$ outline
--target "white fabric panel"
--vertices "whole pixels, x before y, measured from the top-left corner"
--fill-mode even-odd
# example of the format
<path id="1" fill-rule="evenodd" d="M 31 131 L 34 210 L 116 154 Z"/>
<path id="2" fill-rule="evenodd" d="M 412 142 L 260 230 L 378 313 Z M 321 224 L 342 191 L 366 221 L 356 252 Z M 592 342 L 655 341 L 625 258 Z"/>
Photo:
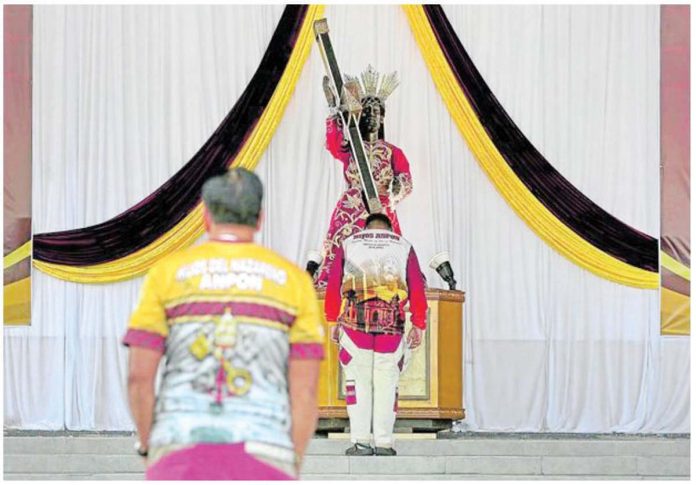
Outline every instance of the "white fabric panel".
<path id="1" fill-rule="evenodd" d="M 279 20 L 284 6 L 34 6 L 33 195 L 33 233 L 83 227 L 107 220 L 132 206 L 157 188 L 193 156 L 236 102 L 254 73 Z M 5 426 L 35 429 L 86 429 L 119 430 L 133 428 L 126 401 L 126 351 L 118 344 L 138 294 L 142 278 L 111 285 L 78 285 L 57 280 L 34 270 L 31 328 L 4 328 Z"/>
<path id="2" fill-rule="evenodd" d="M 448 248 L 460 286 L 467 291 L 465 365 L 467 418 L 464 429 L 503 431 L 649 432 L 688 431 L 688 366 L 683 349 L 669 352 L 659 336 L 659 301 L 657 292 L 627 288 L 602 280 L 572 264 L 544 244 L 506 205 L 478 166 L 448 114 L 428 74 L 402 11 L 391 6 L 328 6 L 327 13 L 340 66 L 346 72 L 357 73 L 370 62 L 382 71 L 399 70 L 403 83 L 387 102 L 386 139 L 402 148 L 411 163 L 415 191 L 398 209 L 404 234 L 414 245 L 424 267 L 435 252 Z M 533 142 L 565 176 L 607 210 L 638 229 L 657 235 L 659 218 L 659 11 L 657 7 L 500 7 L 447 5 L 446 11 L 469 52 L 507 110 Z M 319 249 L 331 212 L 343 188 L 340 165 L 322 148 L 326 110 L 319 82 L 324 68 L 315 50 L 267 154 L 257 171 L 264 177 L 269 195 L 266 204 L 268 219 L 261 241 L 302 264 L 307 249 Z M 427 269 L 430 286 L 443 287 L 437 274 Z M 676 399 L 681 405 L 664 410 L 666 395 Z"/>
<path id="3" fill-rule="evenodd" d="M 674 406 L 657 420 L 658 402 L 667 395 L 688 401 L 689 379 L 683 351 L 666 352 L 659 338 L 659 293 L 621 287 L 593 276 L 571 264 L 530 235 L 529 230 L 503 229 L 509 219 L 494 211 L 499 223 L 460 221 L 482 236 L 467 240 L 472 267 L 465 269 L 471 290 L 466 317 L 469 331 L 466 394 L 470 412 L 469 427 L 488 430 L 613 431 L 626 432 L 664 430 L 688 432 L 688 406 Z M 554 6 L 444 7 L 466 49 L 504 107 L 528 137 L 559 171 L 603 208 L 633 226 L 654 236 L 659 233 L 659 9 L 652 6 Z M 485 271 L 496 274 L 495 288 L 479 285 Z M 663 365 L 679 372 L 669 381 L 660 381 Z M 465 184 L 481 200 L 480 185 Z M 510 249 L 510 241 L 520 245 Z"/>
<path id="4" fill-rule="evenodd" d="M 467 51 L 495 95 L 522 131 L 539 150 L 560 172 L 593 201 L 625 223 L 652 235 L 659 233 L 659 204 L 634 204 L 626 202 L 640 194 L 657 201 L 659 186 L 655 162 L 659 157 L 659 8 L 652 6 L 551 6 L 509 6 L 444 6 L 445 12 Z"/>
<path id="5" fill-rule="evenodd" d="M 326 9 L 340 66 L 346 73 L 359 73 L 369 62 L 381 71 L 398 70 L 403 83 L 387 101 L 386 139 L 403 149 L 411 164 L 415 191 L 397 208 L 404 235 L 413 243 L 432 287 L 444 287 L 436 273 L 426 267 L 430 256 L 448 249 L 460 288 L 465 289 L 465 429 L 492 431 L 689 432 L 689 338 L 660 338 L 658 292 L 620 287 L 578 268 L 545 245 L 509 208 L 478 166 L 437 93 L 401 9 L 395 6 L 330 6 Z M 35 13 L 35 232 L 71 228 L 99 222 L 122 211 L 154 189 L 195 152 L 234 102 L 255 69 L 282 7 L 135 7 L 151 13 L 139 25 L 152 36 L 138 43 L 138 52 L 148 51 L 146 62 L 127 49 L 135 36 L 118 34 L 131 25 L 101 18 L 104 8 L 130 12 L 134 7 L 37 7 Z M 659 232 L 659 7 L 445 6 L 449 19 L 495 94 L 527 136 L 558 170 L 601 206 L 624 221 L 654 236 Z M 5 330 L 5 424 L 30 428 L 132 429 L 125 400 L 125 354 L 117 343 L 135 301 L 139 280 L 99 288 L 60 282 L 35 272 L 32 328 Z M 303 266 L 306 250 L 319 248 L 344 183 L 339 165 L 323 147 L 326 107 L 320 84 L 324 68 L 315 47 L 283 119 L 257 170 L 266 183 L 266 223 L 258 239 Z M 187 50 L 168 46 L 173 34 L 190 36 Z M 122 57 L 93 55 L 110 45 Z M 122 65 L 132 65 L 126 77 L 117 75 Z M 182 68 L 182 62 L 191 62 L 197 69 Z"/>

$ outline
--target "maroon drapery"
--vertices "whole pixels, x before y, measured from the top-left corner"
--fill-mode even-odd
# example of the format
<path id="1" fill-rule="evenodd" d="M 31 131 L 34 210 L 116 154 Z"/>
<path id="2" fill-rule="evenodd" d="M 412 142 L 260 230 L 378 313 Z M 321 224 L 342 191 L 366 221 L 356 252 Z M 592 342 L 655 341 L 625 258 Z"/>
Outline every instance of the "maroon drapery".
<path id="1" fill-rule="evenodd" d="M 287 5 L 267 49 L 256 72 L 240 98 L 210 138 L 184 167 L 148 197 L 121 214 L 105 222 L 90 227 L 35 235 L 33 242 L 33 257 L 44 262 L 77 266 L 92 265 L 106 262 L 126 256 L 150 244 L 182 220 L 199 202 L 202 185 L 209 177 L 224 172 L 245 143 L 265 109 L 287 65 L 307 11 L 307 5 Z"/>
<path id="2" fill-rule="evenodd" d="M 506 112 L 488 86 L 461 43 L 440 5 L 425 5 L 424 10 L 440 45 L 461 87 L 491 139 L 515 174 L 548 210 L 581 237 L 597 248 L 633 266 L 654 272 L 658 272 L 658 244 L 657 239 L 638 231 L 619 220 L 594 203 L 559 173 L 529 141 Z"/>

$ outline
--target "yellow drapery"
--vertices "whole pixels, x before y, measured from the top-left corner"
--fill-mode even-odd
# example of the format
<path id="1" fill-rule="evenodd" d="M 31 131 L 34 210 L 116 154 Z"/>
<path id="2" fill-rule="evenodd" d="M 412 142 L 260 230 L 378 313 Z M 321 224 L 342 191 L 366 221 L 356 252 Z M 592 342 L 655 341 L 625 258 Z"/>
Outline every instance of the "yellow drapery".
<path id="1" fill-rule="evenodd" d="M 31 278 L 27 277 L 20 280 L 4 285 L 3 290 L 3 319 L 4 325 L 26 325 L 30 323 L 30 312 Z M 31 239 L 10 253 L 4 256 L 4 270 L 10 268 L 31 256 Z"/>
<path id="2" fill-rule="evenodd" d="M 3 308 L 4 325 L 25 325 L 30 322 L 31 298 L 31 278 L 27 277 L 4 286 L 3 290 L 4 310 Z"/>
<path id="3" fill-rule="evenodd" d="M 481 167 L 504 199 L 535 233 L 554 249 L 574 263 L 598 276 L 620 284 L 641 288 L 654 289 L 659 287 L 659 273 L 637 268 L 617 259 L 597 248 L 583 239 L 550 212 L 528 189 L 509 166 L 485 130 L 462 90 L 439 45 L 422 6 L 418 5 L 404 5 L 403 9 L 407 15 L 412 31 L 436 86 L 454 121 Z"/>
<path id="4" fill-rule="evenodd" d="M 32 245 L 31 240 L 29 240 L 4 257 L 4 269 L 8 269 L 9 267 L 13 266 L 31 255 L 31 249 Z"/>
<path id="5" fill-rule="evenodd" d="M 661 317 L 662 327 L 661 331 L 662 335 L 690 335 L 690 297 L 662 287 L 661 290 Z"/>
<path id="6" fill-rule="evenodd" d="M 661 289 L 661 333 L 664 335 L 690 335 L 690 296 L 671 290 L 663 286 Z M 661 251 L 661 266 L 690 282 L 690 268 L 679 261 L 671 257 L 668 253 Z"/>
<path id="7" fill-rule="evenodd" d="M 685 280 L 690 281 L 690 268 L 685 265 L 679 261 L 673 258 L 667 253 L 665 251 L 661 251 L 660 257 L 660 262 L 663 267 L 669 270 L 673 273 L 685 279 Z"/>
<path id="8" fill-rule="evenodd" d="M 183 220 L 151 244 L 129 255 L 114 261 L 88 266 L 72 266 L 36 261 L 32 262 L 36 268 L 54 277 L 69 281 L 81 283 L 109 283 L 129 279 L 142 274 L 162 258 L 195 242 L 204 232 L 202 217 L 202 204 L 198 204 Z M 266 108 L 251 135 L 231 165 L 253 170 L 269 143 L 283 115 L 312 47 L 313 41 L 313 22 L 323 15 L 324 5 L 310 5 L 286 68 Z"/>

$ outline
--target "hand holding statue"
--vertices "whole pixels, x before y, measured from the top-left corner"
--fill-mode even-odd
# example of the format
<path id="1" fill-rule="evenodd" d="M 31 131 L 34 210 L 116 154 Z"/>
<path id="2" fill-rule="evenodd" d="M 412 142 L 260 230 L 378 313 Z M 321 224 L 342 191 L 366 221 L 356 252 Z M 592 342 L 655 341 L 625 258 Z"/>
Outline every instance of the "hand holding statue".
<path id="1" fill-rule="evenodd" d="M 416 348 L 421 344 L 424 331 L 417 327 L 413 326 L 409 332 L 407 338 L 407 342 L 408 348 L 412 350 Z"/>
<path id="2" fill-rule="evenodd" d="M 334 343 L 338 344 L 339 342 L 340 331 L 340 327 L 337 323 L 333 323 L 335 324 L 331 325 L 330 332 L 330 338 Z"/>

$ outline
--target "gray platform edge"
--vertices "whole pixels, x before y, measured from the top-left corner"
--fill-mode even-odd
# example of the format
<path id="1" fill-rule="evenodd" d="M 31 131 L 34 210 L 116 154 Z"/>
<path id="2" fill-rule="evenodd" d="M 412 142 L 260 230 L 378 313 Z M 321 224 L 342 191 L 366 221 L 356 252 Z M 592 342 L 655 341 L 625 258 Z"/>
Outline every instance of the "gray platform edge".
<path id="1" fill-rule="evenodd" d="M 654 434 L 631 435 L 623 434 L 460 433 L 450 433 L 437 440 L 415 441 L 397 441 L 398 457 L 345 457 L 342 452 L 348 445 L 347 441 L 316 438 L 311 443 L 303 469 L 303 480 L 384 480 L 553 479 L 609 479 L 618 480 L 667 479 L 688 480 L 690 475 L 690 435 Z M 98 432 L 5 430 L 4 449 L 4 479 L 9 480 L 142 480 L 142 464 L 132 452 L 133 433 Z"/>

